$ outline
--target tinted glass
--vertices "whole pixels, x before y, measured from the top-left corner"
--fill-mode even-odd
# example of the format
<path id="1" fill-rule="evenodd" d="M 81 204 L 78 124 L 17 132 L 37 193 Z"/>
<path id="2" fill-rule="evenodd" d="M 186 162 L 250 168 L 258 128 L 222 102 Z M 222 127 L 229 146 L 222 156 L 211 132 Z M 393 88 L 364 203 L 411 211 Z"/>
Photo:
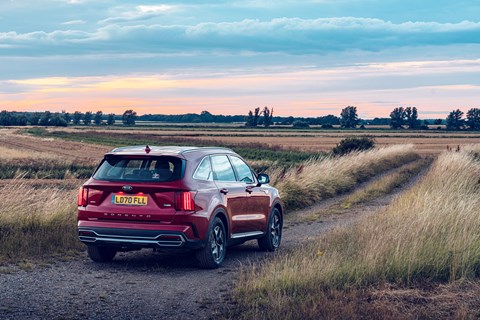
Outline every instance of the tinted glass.
<path id="1" fill-rule="evenodd" d="M 211 158 L 212 166 L 214 174 L 214 180 L 221 181 L 236 181 L 236 178 L 232 167 L 229 160 L 228 160 L 227 156 L 212 156 Z"/>
<path id="2" fill-rule="evenodd" d="M 193 177 L 195 179 L 211 181 L 213 180 L 213 174 L 211 169 L 211 165 L 209 157 L 205 157 L 197 168 Z"/>
<path id="3" fill-rule="evenodd" d="M 250 183 L 254 182 L 253 174 L 252 173 L 248 165 L 241 159 L 237 157 L 231 156 L 230 159 L 234 167 L 237 172 L 239 181 Z"/>
<path id="4" fill-rule="evenodd" d="M 107 157 L 96 172 L 93 177 L 98 180 L 117 181 L 138 181 L 161 182 L 172 181 L 181 179 L 182 169 L 182 160 L 174 157 L 158 157 L 138 158 L 120 157 L 115 156 L 111 157 Z"/>

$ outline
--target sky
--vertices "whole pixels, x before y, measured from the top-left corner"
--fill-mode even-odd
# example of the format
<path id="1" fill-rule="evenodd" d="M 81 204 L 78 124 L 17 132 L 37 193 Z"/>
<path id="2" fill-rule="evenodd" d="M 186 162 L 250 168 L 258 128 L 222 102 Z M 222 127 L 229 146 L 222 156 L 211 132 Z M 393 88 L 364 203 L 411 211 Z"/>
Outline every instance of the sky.
<path id="1" fill-rule="evenodd" d="M 267 106 L 274 109 L 274 114 L 282 116 L 321 116 L 329 114 L 339 115 L 342 108 L 354 105 L 362 118 L 387 117 L 393 108 L 401 106 L 416 106 L 421 118 L 443 118 L 454 108 L 465 110 L 480 106 L 480 1 L 414 0 L 242 0 L 127 1 L 117 0 L 0 0 L 0 109 L 24 111 L 102 111 L 106 113 L 120 113 L 131 108 L 139 114 L 177 114 L 207 110 L 215 114 L 247 114 L 252 108 Z"/>

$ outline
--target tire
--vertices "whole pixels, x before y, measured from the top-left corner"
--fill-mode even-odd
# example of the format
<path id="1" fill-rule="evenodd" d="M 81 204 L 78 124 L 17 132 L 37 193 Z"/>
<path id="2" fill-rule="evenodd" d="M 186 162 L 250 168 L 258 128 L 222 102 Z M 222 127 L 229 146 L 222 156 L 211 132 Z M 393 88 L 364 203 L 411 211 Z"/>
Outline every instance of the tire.
<path id="1" fill-rule="evenodd" d="M 280 245 L 281 241 L 282 233 L 283 221 L 281 213 L 277 208 L 274 208 L 271 213 L 268 220 L 267 231 L 263 237 L 258 239 L 258 244 L 261 250 L 268 251 L 272 252 L 277 250 Z"/>
<path id="2" fill-rule="evenodd" d="M 216 217 L 210 227 L 207 236 L 207 245 L 203 248 L 196 252 L 196 257 L 198 261 L 201 268 L 212 269 L 218 268 L 222 263 L 225 257 L 226 251 L 226 243 L 227 245 L 225 226 L 220 218 Z"/>
<path id="3" fill-rule="evenodd" d="M 88 245 L 87 247 L 87 251 L 90 258 L 92 260 L 95 262 L 108 262 L 112 261 L 115 256 L 117 252 L 117 250 L 113 248 L 109 247 L 103 247 Z"/>

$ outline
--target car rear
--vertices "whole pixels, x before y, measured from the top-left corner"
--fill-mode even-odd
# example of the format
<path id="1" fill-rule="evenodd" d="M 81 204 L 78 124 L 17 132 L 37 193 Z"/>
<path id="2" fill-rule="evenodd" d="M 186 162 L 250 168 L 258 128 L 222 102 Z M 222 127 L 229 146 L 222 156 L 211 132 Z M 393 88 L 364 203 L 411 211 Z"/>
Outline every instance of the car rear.
<path id="1" fill-rule="evenodd" d="M 80 240 L 90 247 L 107 247 L 122 251 L 138 249 L 147 247 L 156 248 L 168 248 L 199 247 L 201 243 L 196 225 L 208 225 L 208 221 L 199 217 L 191 217 L 196 210 L 194 200 L 195 194 L 185 183 L 185 175 L 186 159 L 180 155 L 152 155 L 145 152 L 145 154 L 107 154 L 91 178 L 82 187 L 79 191 L 78 200 L 78 230 Z"/>

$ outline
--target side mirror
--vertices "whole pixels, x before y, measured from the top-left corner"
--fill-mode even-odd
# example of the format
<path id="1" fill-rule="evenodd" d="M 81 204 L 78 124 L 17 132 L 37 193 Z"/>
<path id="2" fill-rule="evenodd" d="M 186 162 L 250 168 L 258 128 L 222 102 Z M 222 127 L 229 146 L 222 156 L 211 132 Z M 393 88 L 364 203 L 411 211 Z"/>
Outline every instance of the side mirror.
<path id="1" fill-rule="evenodd" d="M 258 175 L 258 181 L 259 185 L 266 184 L 268 184 L 270 181 L 270 179 L 268 175 L 264 173 L 262 173 Z"/>

